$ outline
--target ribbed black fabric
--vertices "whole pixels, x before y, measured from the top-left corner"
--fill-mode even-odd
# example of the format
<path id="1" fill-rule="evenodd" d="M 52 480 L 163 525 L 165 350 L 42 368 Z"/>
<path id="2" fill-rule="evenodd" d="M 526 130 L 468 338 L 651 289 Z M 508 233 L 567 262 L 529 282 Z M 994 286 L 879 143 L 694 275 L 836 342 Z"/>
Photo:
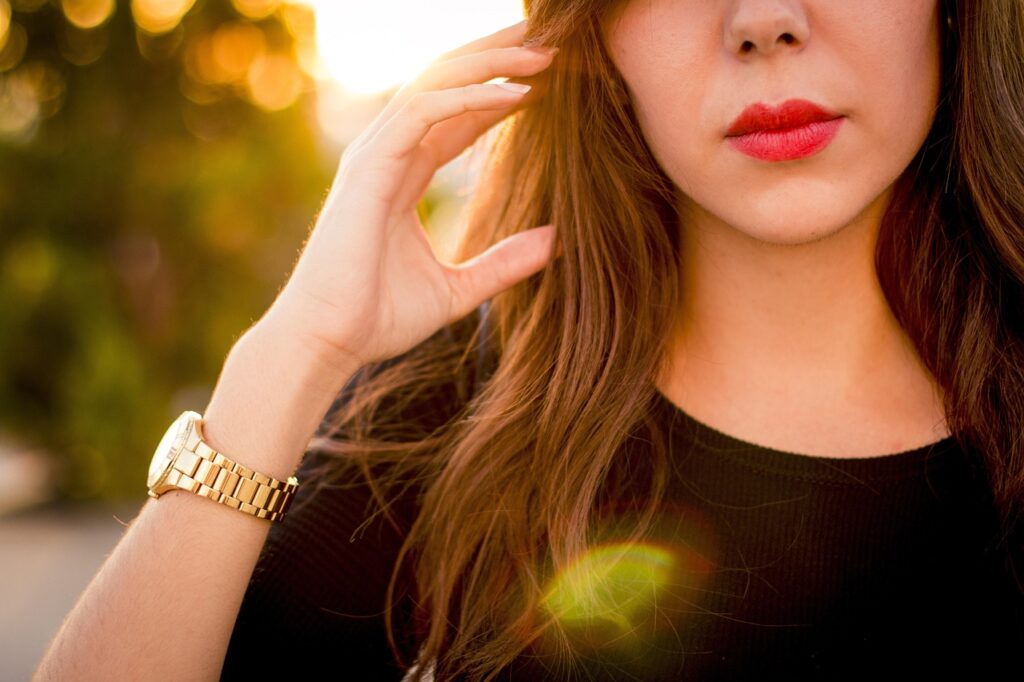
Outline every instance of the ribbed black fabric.
<path id="1" fill-rule="evenodd" d="M 839 459 L 789 453 L 738 440 L 697 421 L 658 392 L 654 407 L 671 432 L 674 475 L 659 542 L 703 579 L 672 586 L 666 619 L 651 631 L 635 632 L 634 644 L 594 655 L 577 676 L 555 674 L 557 664 L 532 648 L 502 674 L 501 679 L 703 680 L 1020 679 L 1024 676 L 1024 602 L 990 546 L 996 526 L 990 495 L 979 465 L 950 438 L 915 450 L 871 458 Z M 292 679 L 400 680 L 404 672 L 393 666 L 383 627 L 384 593 L 401 536 L 382 520 L 351 541 L 370 500 L 367 489 L 322 490 L 309 505 L 297 505 L 305 492 L 300 485 L 294 515 L 273 526 L 244 599 L 228 649 L 222 680 L 247 680 L 283 674 Z M 318 460 L 311 452 L 297 475 Z"/>
<path id="2" fill-rule="evenodd" d="M 386 521 L 378 520 L 357 534 L 356 529 L 367 518 L 371 496 L 367 487 L 321 489 L 310 503 L 298 504 L 310 497 L 314 487 L 299 485 L 289 517 L 272 526 L 244 597 L 225 657 L 221 680 L 304 680 L 398 680 L 403 674 L 395 664 L 385 636 L 383 610 L 388 581 L 401 537 Z M 316 451 L 308 453 L 296 476 L 301 482 L 313 464 L 323 459 Z"/>

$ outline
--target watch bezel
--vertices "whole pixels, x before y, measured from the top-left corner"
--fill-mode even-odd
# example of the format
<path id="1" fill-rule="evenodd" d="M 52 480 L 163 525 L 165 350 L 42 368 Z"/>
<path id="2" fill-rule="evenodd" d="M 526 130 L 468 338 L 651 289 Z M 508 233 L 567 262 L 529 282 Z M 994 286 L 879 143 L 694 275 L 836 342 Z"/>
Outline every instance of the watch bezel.
<path id="1" fill-rule="evenodd" d="M 157 446 L 150 461 L 147 483 L 151 496 L 153 496 L 153 489 L 161 484 L 167 476 L 179 454 L 184 448 L 186 441 L 195 421 L 201 418 L 199 414 L 190 410 L 186 410 L 170 425 Z"/>

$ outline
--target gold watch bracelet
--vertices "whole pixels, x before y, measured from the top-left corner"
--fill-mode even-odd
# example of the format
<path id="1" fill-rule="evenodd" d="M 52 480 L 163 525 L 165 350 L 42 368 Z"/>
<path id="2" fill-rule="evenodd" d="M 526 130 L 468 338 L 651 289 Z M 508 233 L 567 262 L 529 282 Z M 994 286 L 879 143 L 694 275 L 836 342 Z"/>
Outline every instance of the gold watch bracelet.
<path id="1" fill-rule="evenodd" d="M 251 515 L 272 521 L 282 521 L 289 507 L 298 484 L 296 477 L 291 476 L 283 483 L 231 460 L 208 446 L 201 438 L 201 420 L 197 420 L 194 428 L 190 430 L 185 445 L 166 476 L 165 483 L 187 490 Z"/>

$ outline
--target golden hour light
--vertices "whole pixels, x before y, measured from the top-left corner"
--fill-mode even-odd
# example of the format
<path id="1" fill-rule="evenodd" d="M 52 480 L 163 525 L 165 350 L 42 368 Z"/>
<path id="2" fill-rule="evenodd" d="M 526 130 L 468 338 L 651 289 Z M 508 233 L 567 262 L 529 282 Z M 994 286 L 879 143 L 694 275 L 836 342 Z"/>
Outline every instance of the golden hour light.
<path id="1" fill-rule="evenodd" d="M 393 0 L 368 3 L 343 2 L 336 0 L 301 0 L 316 9 L 316 35 L 319 54 L 328 75 L 347 91 L 354 93 L 371 93 L 387 89 L 411 78 L 439 55 L 486 34 L 523 19 L 521 0 L 502 0 L 490 2 L 475 0 L 441 0 L 426 2 Z"/>
<path id="2" fill-rule="evenodd" d="M 165 33 L 174 29 L 189 10 L 194 4 L 196 0 L 131 0 L 131 10 L 135 23 L 140 29 L 153 34 Z"/>
<path id="3" fill-rule="evenodd" d="M 282 4 L 281 0 L 232 0 L 232 4 L 237 12 L 242 15 L 251 19 L 261 19 L 265 18 L 275 11 Z"/>
<path id="4" fill-rule="evenodd" d="M 278 110 L 286 108 L 294 102 L 302 92 L 303 86 L 302 75 L 290 56 L 279 53 L 261 55 L 255 59 L 247 72 L 246 81 L 248 98 L 256 105 L 268 110 Z"/>
<path id="5" fill-rule="evenodd" d="M 61 0 L 61 6 L 65 16 L 70 23 L 79 28 L 88 29 L 98 26 L 103 23 L 112 15 L 115 5 L 114 0 Z"/>
<path id="6" fill-rule="evenodd" d="M 9 34 L 11 15 L 11 7 L 7 0 L 0 0 L 0 49 L 6 44 Z"/>
<path id="7" fill-rule="evenodd" d="M 226 84 L 243 80 L 254 60 L 266 50 L 264 34 L 257 26 L 244 21 L 222 23 L 213 32 L 199 37 L 190 44 L 185 63 L 186 71 L 193 80 L 208 84 Z"/>
<path id="8" fill-rule="evenodd" d="M 0 0 L 0 680 L 319 680 L 328 668 L 351 680 L 708 682 L 720 680 L 1001 680 L 1024 665 L 1024 323 L 1024 97 L 1024 0 L 834 0 Z"/>
<path id="9" fill-rule="evenodd" d="M 0 72 L 10 69 L 17 65 L 21 60 L 26 52 L 28 41 L 26 30 L 18 22 L 11 22 L 8 27 L 3 37 L 0 37 Z"/>

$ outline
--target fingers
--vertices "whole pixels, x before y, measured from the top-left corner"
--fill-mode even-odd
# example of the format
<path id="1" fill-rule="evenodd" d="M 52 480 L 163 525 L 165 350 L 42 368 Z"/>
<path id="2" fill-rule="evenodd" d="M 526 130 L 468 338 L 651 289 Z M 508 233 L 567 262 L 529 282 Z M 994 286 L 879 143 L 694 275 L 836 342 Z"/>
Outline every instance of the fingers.
<path id="1" fill-rule="evenodd" d="M 447 267 L 452 295 L 451 307 L 453 319 L 462 317 L 485 301 L 544 268 L 553 259 L 563 254 L 558 242 L 554 225 L 545 225 L 520 232 L 493 245 L 482 253 L 460 264 Z"/>
<path id="2" fill-rule="evenodd" d="M 509 109 L 469 112 L 458 117 L 436 124 L 420 143 L 421 150 L 413 156 L 404 184 L 395 199 L 395 207 L 399 210 L 410 210 L 416 205 L 433 179 L 438 169 L 454 159 L 487 130 L 506 117 L 526 107 L 533 100 L 537 86 Z"/>
<path id="3" fill-rule="evenodd" d="M 475 83 L 461 87 L 417 93 L 407 102 L 396 116 L 386 124 L 368 146 L 373 148 L 373 154 L 384 158 L 401 159 L 415 150 L 434 124 L 470 111 L 494 109 L 506 109 L 517 103 L 525 94 L 525 90 L 511 89 L 516 84 L 494 83 Z"/>
<path id="4" fill-rule="evenodd" d="M 396 208 L 407 210 L 416 204 L 432 180 L 438 169 L 455 158 L 484 133 L 503 119 L 533 104 L 547 90 L 543 72 L 537 76 L 520 78 L 515 81 L 533 85 L 532 89 L 510 107 L 496 110 L 471 111 L 464 114 L 435 124 L 419 144 L 419 149 L 414 155 L 400 194 L 396 198 Z"/>
<path id="5" fill-rule="evenodd" d="M 414 81 L 417 90 L 427 90 L 458 86 L 474 82 L 482 82 L 498 76 L 525 76 L 534 74 L 547 67 L 553 58 L 553 52 L 519 45 L 511 47 L 499 48 L 463 56 L 446 61 L 424 72 Z"/>
<path id="6" fill-rule="evenodd" d="M 449 52 L 434 63 L 418 78 L 402 87 L 375 119 L 343 153 L 338 174 L 348 176 L 353 168 L 369 171 L 360 174 L 372 187 L 374 196 L 380 199 L 394 199 L 397 184 L 403 187 L 401 203 L 414 203 L 426 188 L 437 169 L 460 153 L 485 130 L 526 100 L 526 95 L 508 91 L 485 81 L 504 76 L 529 78 L 548 67 L 554 58 L 554 54 L 539 52 L 519 45 L 526 33 L 527 22 L 523 21 Z M 448 123 L 422 144 L 435 124 Z M 415 177 L 403 177 L 414 165 Z"/>
<path id="7" fill-rule="evenodd" d="M 368 188 L 376 199 L 391 204 L 399 189 L 405 184 L 407 173 L 420 142 L 435 123 L 472 111 L 509 108 L 523 97 L 524 93 L 511 90 L 498 83 L 470 85 L 451 89 L 418 93 L 408 100 L 401 110 L 364 146 L 348 158 L 342 174 Z"/>
<path id="8" fill-rule="evenodd" d="M 435 62 L 436 63 L 464 55 L 492 48 L 520 44 L 525 37 L 528 27 L 528 20 L 523 20 L 503 28 L 493 33 L 474 40 L 455 49 L 442 54 Z"/>
<path id="9" fill-rule="evenodd" d="M 482 53 L 467 54 L 432 66 L 415 79 L 403 85 L 374 120 L 353 144 L 358 146 L 373 138 L 382 127 L 417 93 L 441 89 L 447 89 L 487 81 L 499 77 L 513 77 L 533 75 L 547 68 L 555 56 L 520 46 L 496 48 Z"/>
<path id="10" fill-rule="evenodd" d="M 381 112 L 365 131 L 365 138 L 372 137 L 376 132 L 404 103 L 413 93 L 424 89 L 420 79 L 433 68 L 450 60 L 489 49 L 512 46 L 521 44 L 525 36 L 528 25 L 528 21 L 524 20 L 515 24 L 461 46 L 442 55 L 432 62 L 420 76 L 401 86 L 388 102 Z M 441 86 L 435 85 L 435 89 L 439 87 L 453 87 L 455 83 Z M 480 81 L 489 80 L 491 77 L 477 79 Z M 357 140 L 354 144 L 360 144 Z"/>

